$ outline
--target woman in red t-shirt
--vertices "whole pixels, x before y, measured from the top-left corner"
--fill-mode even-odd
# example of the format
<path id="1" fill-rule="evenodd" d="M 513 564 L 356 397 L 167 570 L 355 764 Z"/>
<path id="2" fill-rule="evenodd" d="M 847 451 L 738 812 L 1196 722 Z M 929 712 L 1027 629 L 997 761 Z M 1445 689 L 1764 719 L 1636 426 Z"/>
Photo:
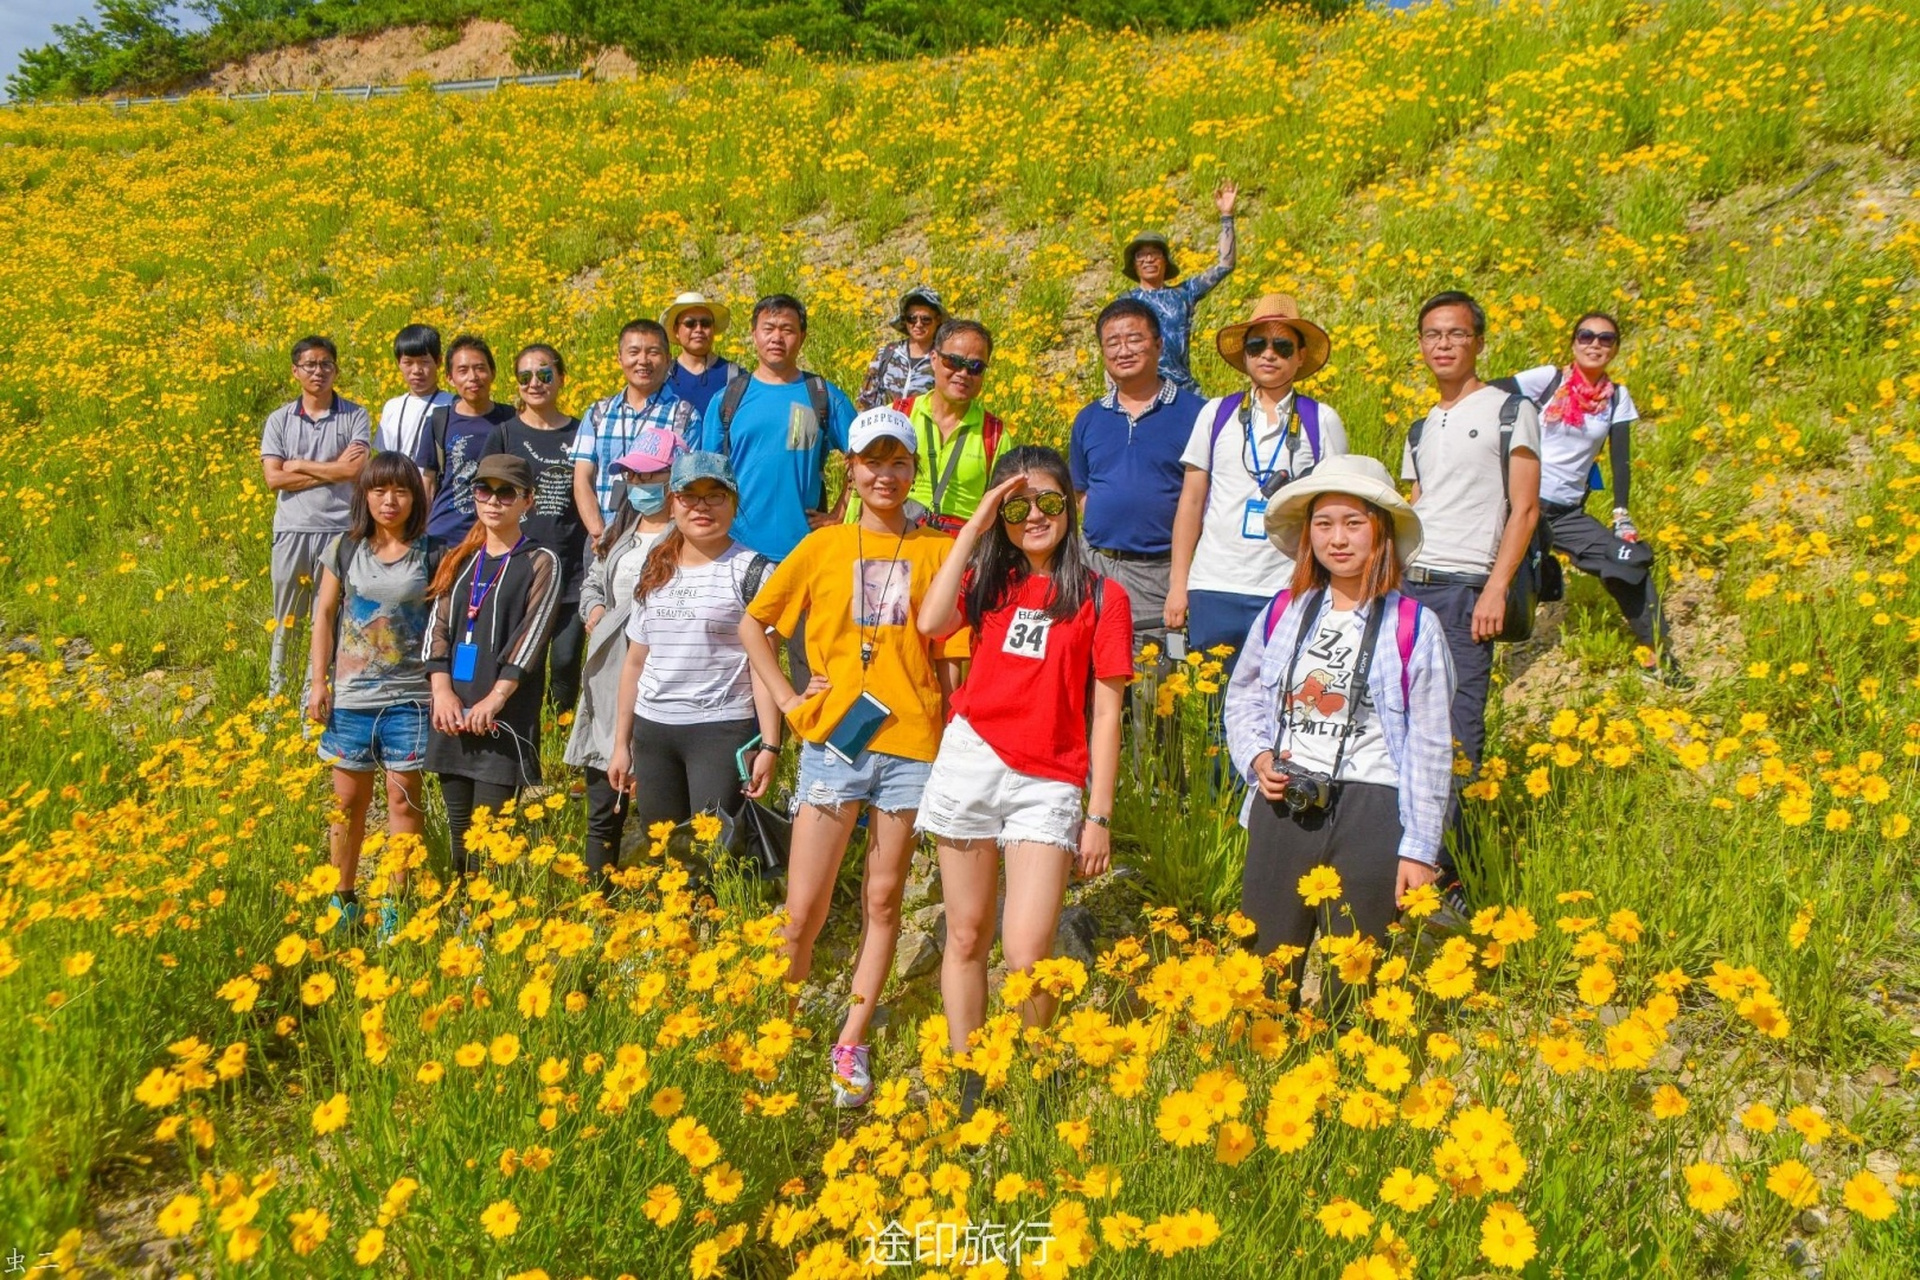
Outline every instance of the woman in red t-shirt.
<path id="1" fill-rule="evenodd" d="M 925 790 L 916 825 L 937 838 L 948 931 L 941 982 L 952 1048 L 961 1053 L 985 1019 L 988 956 L 993 939 L 1001 851 L 1005 853 L 1007 888 L 1002 943 L 1007 970 L 1018 973 L 1049 956 L 1069 875 L 1099 876 L 1109 866 L 1109 829 L 1120 750 L 1123 691 L 1132 673 L 1131 607 L 1122 587 L 1092 570 L 1083 547 L 1067 462 L 1051 448 L 1022 446 L 1000 456 L 984 500 L 957 536 L 953 552 L 933 581 L 917 615 L 920 631 L 941 638 L 966 625 L 973 634 L 971 671 L 952 699 L 952 714 Z M 1045 1025 L 1055 1013 L 1055 998 L 1038 989 L 1020 1008 L 1028 1026 Z M 971 1115 L 984 1084 L 970 1069 L 962 1075 L 961 1115 Z"/>

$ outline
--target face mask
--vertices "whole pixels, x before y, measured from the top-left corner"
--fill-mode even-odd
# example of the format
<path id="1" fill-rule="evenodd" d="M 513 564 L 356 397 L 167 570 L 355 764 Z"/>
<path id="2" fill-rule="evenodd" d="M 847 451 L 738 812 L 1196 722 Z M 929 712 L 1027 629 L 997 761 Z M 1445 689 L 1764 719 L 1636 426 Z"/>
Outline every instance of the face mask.
<path id="1" fill-rule="evenodd" d="M 643 516 L 659 514 L 667 505 L 666 485 L 662 483 L 649 485 L 629 485 L 626 491 L 628 501 L 635 512 Z"/>

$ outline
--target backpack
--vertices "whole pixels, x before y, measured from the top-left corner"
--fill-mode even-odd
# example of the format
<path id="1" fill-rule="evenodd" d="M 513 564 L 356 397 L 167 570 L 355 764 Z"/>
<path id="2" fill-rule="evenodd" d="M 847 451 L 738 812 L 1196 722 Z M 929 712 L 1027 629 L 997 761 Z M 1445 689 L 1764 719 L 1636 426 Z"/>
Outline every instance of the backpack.
<path id="1" fill-rule="evenodd" d="M 730 426 L 747 392 L 752 375 L 737 363 L 729 377 L 720 399 L 719 420 L 721 433 L 718 452 L 730 458 Z M 831 409 L 826 380 L 817 373 L 805 372 L 802 377 L 820 432 L 826 432 L 830 421 Z"/>
<path id="2" fill-rule="evenodd" d="M 1410 661 L 1418 635 L 1421 607 L 1418 601 L 1402 593 L 1398 601 L 1396 623 L 1396 644 L 1402 664 L 1400 679 L 1403 701 L 1410 699 Z M 1283 588 L 1268 605 L 1263 623 L 1263 639 L 1269 642 L 1292 597 L 1291 588 Z M 1303 623 L 1303 635 L 1305 626 L 1311 623 L 1311 617 Z"/>
<path id="3" fill-rule="evenodd" d="M 986 474 L 991 476 L 998 449 L 1004 434 L 1004 423 L 997 415 L 983 411 L 982 440 Z M 934 493 L 934 510 L 938 509 L 940 499 L 952 478 L 962 448 L 956 447 L 950 455 L 942 476 L 935 482 L 931 482 Z M 912 411 L 920 396 L 916 394 L 896 399 L 891 407 L 911 418 Z"/>
<path id="4" fill-rule="evenodd" d="M 1564 370 L 1555 364 L 1553 375 L 1538 398 L 1529 397 L 1542 412 L 1563 380 Z M 1605 479 L 1597 458 L 1590 466 L 1586 486 L 1589 493 L 1605 490 Z M 1517 376 L 1511 375 L 1493 380 L 1490 384 L 1507 391 L 1512 395 L 1526 395 L 1520 389 Z M 1612 386 L 1608 408 L 1608 421 L 1610 430 L 1618 407 L 1620 388 L 1617 383 Z"/>
<path id="5" fill-rule="evenodd" d="M 1293 409 L 1306 436 L 1312 460 L 1315 464 L 1321 460 L 1320 403 L 1302 393 L 1295 392 Z M 1243 409 L 1250 418 L 1251 409 L 1247 407 L 1248 393 L 1243 391 L 1223 398 L 1212 425 L 1209 442 L 1209 458 L 1210 462 L 1219 436 L 1228 420 Z"/>
<path id="6" fill-rule="evenodd" d="M 745 573 L 738 586 L 740 601 L 743 608 L 749 607 L 757 595 L 774 566 L 774 561 L 763 555 L 754 552 Z"/>

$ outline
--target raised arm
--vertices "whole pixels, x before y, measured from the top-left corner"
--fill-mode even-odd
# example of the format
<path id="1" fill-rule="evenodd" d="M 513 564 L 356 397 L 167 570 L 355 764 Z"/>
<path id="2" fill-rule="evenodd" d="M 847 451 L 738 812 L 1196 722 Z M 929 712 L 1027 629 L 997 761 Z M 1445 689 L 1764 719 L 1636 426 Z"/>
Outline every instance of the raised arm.
<path id="1" fill-rule="evenodd" d="M 960 603 L 961 585 L 975 546 L 994 521 L 998 520 L 1001 502 L 1027 480 L 1025 472 L 1010 477 L 984 495 L 974 513 L 955 537 L 955 545 L 929 586 L 917 615 L 917 626 L 922 635 L 931 638 L 942 638 L 958 630 L 965 622 Z"/>

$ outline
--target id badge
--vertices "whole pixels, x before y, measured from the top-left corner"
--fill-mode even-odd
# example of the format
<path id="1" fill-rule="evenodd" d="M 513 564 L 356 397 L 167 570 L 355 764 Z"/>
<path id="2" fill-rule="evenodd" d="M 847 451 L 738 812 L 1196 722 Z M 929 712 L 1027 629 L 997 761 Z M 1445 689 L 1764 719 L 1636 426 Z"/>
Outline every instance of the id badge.
<path id="1" fill-rule="evenodd" d="M 455 644 L 451 666 L 451 676 L 453 680 L 463 682 L 470 681 L 474 678 L 477 665 L 478 646 L 471 642 Z"/>
<path id="2" fill-rule="evenodd" d="M 1003 653 L 1038 660 L 1045 659 L 1052 620 L 1045 609 L 1017 608 L 1014 617 L 1009 623 L 1003 643 Z"/>
<path id="3" fill-rule="evenodd" d="M 1265 525 L 1266 515 L 1269 504 L 1265 498 L 1255 498 L 1246 500 L 1243 516 L 1242 538 L 1260 541 L 1268 540 Z"/>

